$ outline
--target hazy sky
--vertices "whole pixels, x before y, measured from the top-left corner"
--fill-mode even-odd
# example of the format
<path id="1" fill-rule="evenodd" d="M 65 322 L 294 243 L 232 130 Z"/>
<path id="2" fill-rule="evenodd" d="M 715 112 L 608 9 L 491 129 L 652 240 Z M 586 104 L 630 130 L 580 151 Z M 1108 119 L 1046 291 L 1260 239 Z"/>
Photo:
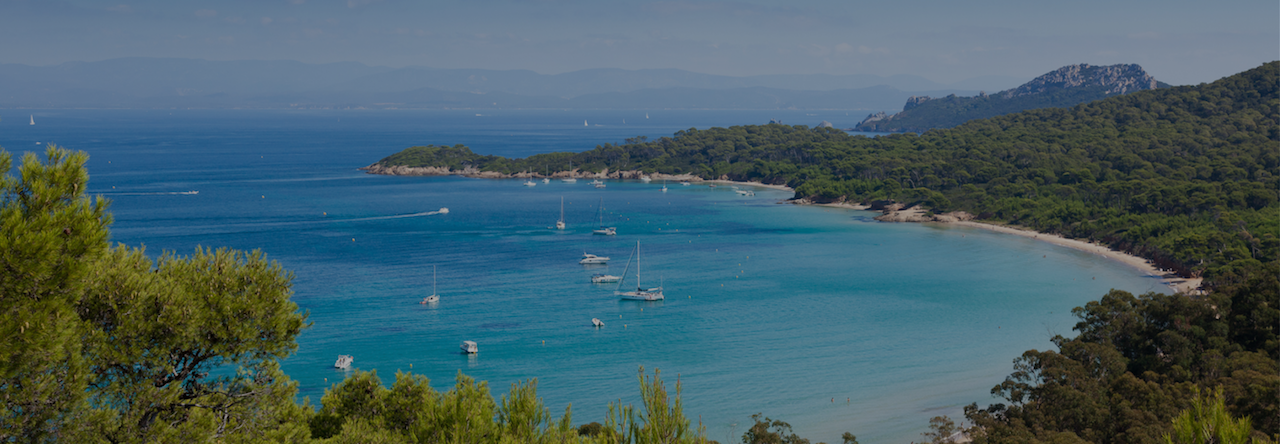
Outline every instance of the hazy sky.
<path id="1" fill-rule="evenodd" d="M 867 1 L 536 0 L 532 1 L 382 0 L 132 0 L 86 1 L 0 0 L 0 62 L 42 65 L 133 56 L 239 60 L 244 59 L 295 60 L 312 63 L 355 61 L 371 65 L 447 68 L 523 69 L 551 74 L 589 68 L 674 68 L 721 75 L 792 74 L 911 74 L 946 83 L 982 76 L 1033 77 L 1064 65 L 1138 63 L 1159 80 L 1174 84 L 1204 83 L 1280 58 L 1280 3 L 1275 0 L 1240 1 L 1125 0 Z"/>

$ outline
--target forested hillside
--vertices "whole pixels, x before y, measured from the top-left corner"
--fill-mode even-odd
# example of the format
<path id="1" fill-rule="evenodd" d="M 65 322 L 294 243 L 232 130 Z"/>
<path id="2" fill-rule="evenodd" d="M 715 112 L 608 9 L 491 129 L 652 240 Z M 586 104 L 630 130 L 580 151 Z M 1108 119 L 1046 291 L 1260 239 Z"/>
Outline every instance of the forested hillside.
<path id="1" fill-rule="evenodd" d="M 1274 262 L 1280 249 L 1280 154 L 1277 87 L 1279 63 L 1275 62 L 1209 84 L 1144 91 L 1066 108 L 1041 109 L 972 122 L 953 129 L 870 138 L 826 128 L 774 125 L 685 130 L 656 140 L 630 139 L 623 145 L 606 144 L 582 153 L 551 153 L 516 159 L 476 155 L 464 147 L 414 147 L 378 162 L 385 165 L 469 167 L 505 173 L 573 166 L 587 171 L 632 170 L 786 184 L 796 189 L 796 197 L 821 202 L 891 200 L 922 204 L 935 211 L 965 210 L 986 220 L 1018 224 L 1042 231 L 1105 242 L 1113 247 L 1151 259 L 1186 276 L 1217 277 L 1231 267 Z"/>

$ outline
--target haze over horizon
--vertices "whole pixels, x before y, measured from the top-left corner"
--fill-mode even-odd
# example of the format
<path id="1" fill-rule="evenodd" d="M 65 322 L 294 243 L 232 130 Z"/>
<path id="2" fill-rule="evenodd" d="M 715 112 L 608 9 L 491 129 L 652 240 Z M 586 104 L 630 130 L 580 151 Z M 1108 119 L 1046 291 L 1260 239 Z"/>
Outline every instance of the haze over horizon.
<path id="1" fill-rule="evenodd" d="M 175 57 L 212 60 L 293 60 L 308 63 L 357 62 L 372 66 L 524 70 L 552 74 L 597 68 L 627 69 L 666 68 L 718 75 L 741 76 L 782 74 L 913 75 L 946 85 L 987 76 L 1008 88 L 1011 79 L 1029 79 L 1065 65 L 1137 63 L 1159 80 L 1176 85 L 1209 82 L 1280 57 L 1280 3 L 1241 1 L 1223 3 L 1138 1 L 1117 3 L 1097 1 L 1035 5 L 1003 0 L 978 4 L 949 2 L 885 2 L 861 4 L 823 0 L 790 1 L 784 7 L 761 1 L 705 1 L 697 0 L 609 2 L 570 0 L 417 3 L 397 0 L 302 0 L 210 2 L 0 0 L 0 62 L 41 66 L 126 57 Z"/>

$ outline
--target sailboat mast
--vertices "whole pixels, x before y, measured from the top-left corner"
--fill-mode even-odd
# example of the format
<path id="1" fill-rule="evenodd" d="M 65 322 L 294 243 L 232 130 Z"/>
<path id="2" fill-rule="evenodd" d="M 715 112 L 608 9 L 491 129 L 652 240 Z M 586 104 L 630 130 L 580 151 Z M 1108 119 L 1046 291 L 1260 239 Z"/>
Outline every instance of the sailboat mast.
<path id="1" fill-rule="evenodd" d="M 438 294 L 436 286 L 437 286 L 436 277 L 436 265 L 433 264 L 433 295 L 434 295 Z"/>
<path id="2" fill-rule="evenodd" d="M 560 222 L 564 223 L 564 199 L 562 195 L 562 201 L 560 218 Z"/>
<path id="3" fill-rule="evenodd" d="M 640 245 L 638 240 L 637 242 L 636 252 L 637 260 L 637 289 L 639 290 L 643 288 L 641 284 L 640 277 L 641 262 L 640 255 L 641 257 L 640 249 Z"/>

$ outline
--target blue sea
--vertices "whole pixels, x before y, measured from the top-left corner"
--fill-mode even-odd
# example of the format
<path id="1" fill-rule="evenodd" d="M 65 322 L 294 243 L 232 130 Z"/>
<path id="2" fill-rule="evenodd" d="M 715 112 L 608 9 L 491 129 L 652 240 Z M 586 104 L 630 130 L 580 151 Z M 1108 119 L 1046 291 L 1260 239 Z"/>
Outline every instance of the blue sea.
<path id="1" fill-rule="evenodd" d="M 356 170 L 409 146 L 466 144 L 478 153 L 517 157 L 556 151 L 582 151 L 635 136 L 662 137 L 683 129 L 767 123 L 771 119 L 812 126 L 824 120 L 849 128 L 864 116 L 808 111 L 487 111 L 331 110 L 0 110 L 0 145 L 9 152 L 40 151 L 49 143 L 89 153 L 90 191 L 112 199 L 112 241 L 187 255 L 199 246 L 259 249 L 294 273 L 294 299 L 314 324 L 299 337 L 299 350 L 282 365 L 314 404 L 345 372 L 331 368 L 338 354 L 353 354 L 358 369 L 375 370 L 389 384 L 398 369 L 428 376 L 436 388 L 446 391 L 459 371 L 487 382 L 498 397 L 515 382 L 537 377 L 539 393 L 555 416 L 572 404 L 574 424 L 603 421 L 608 401 L 639 404 L 637 369 L 659 370 L 669 385 L 681 382 L 685 413 L 719 442 L 739 442 L 755 412 L 788 422 L 801 437 L 835 443 L 846 430 L 866 443 L 917 441 L 932 416 L 947 415 L 960 422 L 964 404 L 998 402 L 988 392 L 1012 371 L 1011 362 L 1025 350 L 1050 348 L 1053 334 L 1073 336 L 1071 310 L 1115 288 L 1133 292 L 1168 291 L 1155 279 L 1118 263 L 1034 240 L 961 227 L 875 222 L 871 212 L 781 204 L 791 193 L 763 188 L 743 197 L 728 187 L 687 186 L 617 180 L 598 190 L 585 181 L 522 186 L 522 180 L 375 176 Z M 589 283 L 593 272 L 620 273 L 638 243 L 642 251 L 642 284 L 665 286 L 667 300 L 653 303 L 622 301 L 613 296 L 614 286 Z M 613 258 L 608 267 L 585 267 L 576 262 L 585 252 Z M 618 229 L 617 237 L 591 235 L 600 218 Z M 433 271 L 441 302 L 428 307 L 417 303 L 432 291 Z M 477 341 L 481 352 L 468 356 L 458 352 L 461 340 Z M 554 230 L 563 197 L 567 230 Z M 592 328 L 591 318 L 604 320 L 606 327 Z"/>

